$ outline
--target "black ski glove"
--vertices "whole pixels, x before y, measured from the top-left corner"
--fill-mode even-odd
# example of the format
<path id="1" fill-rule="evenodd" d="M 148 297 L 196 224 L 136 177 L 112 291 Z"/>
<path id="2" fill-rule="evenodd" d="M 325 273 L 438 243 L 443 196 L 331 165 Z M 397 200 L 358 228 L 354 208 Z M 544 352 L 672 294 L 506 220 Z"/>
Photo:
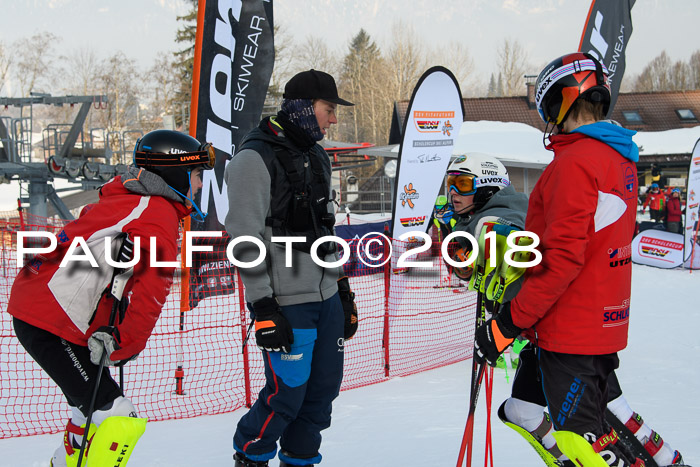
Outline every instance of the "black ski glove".
<path id="1" fill-rule="evenodd" d="M 352 338 L 358 329 L 358 314 L 356 305 L 354 301 L 355 295 L 350 288 L 348 277 L 344 276 L 338 280 L 338 290 L 344 313 L 344 339 L 348 340 Z"/>
<path id="2" fill-rule="evenodd" d="M 508 302 L 501 307 L 501 311 L 498 314 L 476 329 L 475 338 L 474 359 L 480 364 L 487 362 L 490 366 L 495 367 L 498 358 L 504 351 L 523 330 L 514 325 L 511 316 L 510 303 Z"/>
<path id="3" fill-rule="evenodd" d="M 255 333 L 257 346 L 262 350 L 273 351 L 281 351 L 285 353 L 289 353 L 294 340 L 293 331 L 288 321 L 281 312 L 282 311 L 275 296 L 263 298 L 251 304 L 255 315 Z"/>

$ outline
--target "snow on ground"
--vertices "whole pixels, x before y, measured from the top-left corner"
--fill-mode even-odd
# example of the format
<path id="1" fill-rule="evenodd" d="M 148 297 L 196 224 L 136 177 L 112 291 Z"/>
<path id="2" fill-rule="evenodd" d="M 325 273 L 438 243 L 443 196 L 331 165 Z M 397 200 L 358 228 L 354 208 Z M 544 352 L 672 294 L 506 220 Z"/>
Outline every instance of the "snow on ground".
<path id="1" fill-rule="evenodd" d="M 693 396 L 700 384 L 700 367 L 697 363 L 700 347 L 697 335 L 700 324 L 700 271 L 691 272 L 682 269 L 664 270 L 634 264 L 632 305 L 629 347 L 620 353 L 621 367 L 618 373 L 626 396 L 635 410 L 675 448 L 681 450 L 688 465 L 700 465 L 700 399 Z M 332 427 L 324 432 L 322 465 L 342 467 L 359 466 L 455 466 L 466 417 L 470 366 L 467 361 L 435 370 L 341 393 L 335 404 Z M 149 424 L 129 463 L 129 467 L 232 466 L 232 435 L 244 409 L 227 414 Z M 503 369 L 495 371 L 492 423 L 495 466 L 538 466 L 543 465 L 532 449 L 515 433 L 501 423 L 495 414 L 497 407 L 510 393 Z M 0 440 L 0 465 L 16 467 L 46 467 L 53 451 L 61 442 L 61 434 Z M 482 465 L 486 417 L 482 390 L 480 407 L 476 416 L 474 466 Z"/>

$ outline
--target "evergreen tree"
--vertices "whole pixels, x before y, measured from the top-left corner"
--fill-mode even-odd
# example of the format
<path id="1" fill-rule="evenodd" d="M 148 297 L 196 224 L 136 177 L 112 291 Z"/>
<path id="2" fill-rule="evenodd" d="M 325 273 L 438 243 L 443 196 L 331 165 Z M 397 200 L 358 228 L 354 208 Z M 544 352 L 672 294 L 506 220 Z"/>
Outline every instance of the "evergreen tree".
<path id="1" fill-rule="evenodd" d="M 355 103 L 354 107 L 343 109 L 344 115 L 341 123 L 344 128 L 339 129 L 343 138 L 358 142 L 363 141 L 374 141 L 373 135 L 375 135 L 370 123 L 372 113 L 376 110 L 377 87 L 376 82 L 379 78 L 382 61 L 380 49 L 363 28 L 355 35 L 348 46 L 348 52 L 344 58 L 340 80 L 340 88 L 343 96 Z"/>
<path id="2" fill-rule="evenodd" d="M 175 65 L 179 78 L 179 85 L 174 98 L 175 102 L 188 108 L 191 101 L 192 82 L 194 61 L 194 52 L 196 35 L 198 3 L 198 0 L 188 0 L 191 5 L 191 10 L 185 15 L 176 18 L 183 23 L 177 31 L 175 41 L 184 45 L 182 49 L 174 53 Z M 187 124 L 189 122 L 184 122 L 181 113 L 175 116 L 177 125 Z"/>
<path id="3" fill-rule="evenodd" d="M 487 92 L 487 97 L 495 97 L 497 92 L 497 87 L 495 78 L 493 73 L 491 73 Z"/>

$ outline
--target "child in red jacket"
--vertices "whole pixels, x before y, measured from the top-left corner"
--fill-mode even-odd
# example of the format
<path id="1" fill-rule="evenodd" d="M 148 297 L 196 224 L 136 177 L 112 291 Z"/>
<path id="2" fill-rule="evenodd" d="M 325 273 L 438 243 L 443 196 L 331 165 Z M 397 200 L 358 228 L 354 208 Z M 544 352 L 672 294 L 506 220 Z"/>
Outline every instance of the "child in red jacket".
<path id="1" fill-rule="evenodd" d="M 80 218 L 68 224 L 58 236 L 58 245 L 52 252 L 35 256 L 20 271 L 14 281 L 8 306 L 16 336 L 26 350 L 61 389 L 73 414 L 67 424 L 62 445 L 56 450 L 51 461 L 52 467 L 77 466 L 88 417 L 92 415 L 87 442 L 81 463 L 85 463 L 89 451 L 90 465 L 114 465 L 126 462 L 145 427 L 145 419 L 139 419 L 135 408 L 112 377 L 107 365 L 120 366 L 131 360 L 144 349 L 158 318 L 173 281 L 174 267 L 156 267 L 150 264 L 151 237 L 156 239 L 159 261 L 164 262 L 177 260 L 180 220 L 196 210 L 202 215 L 192 199 L 202 185 L 201 170 L 213 168 L 215 157 L 214 149 L 185 134 L 166 130 L 158 130 L 146 134 L 136 143 L 133 166 L 101 187 L 99 202 L 84 210 Z M 120 301 L 109 294 L 115 270 L 106 262 L 108 252 L 112 261 L 137 260 Z M 98 267 L 84 263 L 58 267 L 71 251 L 69 245 L 82 238 Z M 114 252 L 123 242 L 135 252 L 121 258 Z M 87 449 L 91 446 L 104 446 L 107 439 L 114 449 Z M 117 245 L 109 253 L 104 246 L 107 238 Z"/>
<path id="2" fill-rule="evenodd" d="M 562 460 L 561 451 L 570 459 L 586 460 L 600 452 L 609 465 L 629 467 L 644 466 L 643 462 L 618 442 L 617 432 L 606 423 L 606 407 L 626 421 L 631 417 L 617 406 L 629 407 L 621 397 L 615 407 L 608 406 L 609 394 L 621 396 L 614 374 L 619 363 L 617 352 L 626 347 L 631 295 L 631 243 L 635 227 L 637 200 L 636 165 L 639 150 L 632 140 L 634 133 L 604 119 L 611 102 L 606 68 L 589 54 L 573 53 L 556 59 L 543 70 L 536 82 L 536 103 L 542 119 L 559 130 L 548 138 L 555 157 L 538 181 L 530 197 L 525 229 L 539 236 L 542 262 L 526 272 L 522 287 L 516 297 L 475 332 L 475 360 L 495 365 L 498 357 L 522 331 L 532 342 L 529 353 L 523 350 L 511 397 L 498 411 L 504 422 L 527 411 L 533 413 L 534 428 L 529 428 L 531 443 L 543 457 Z M 660 441 L 653 454 L 669 456 L 658 460 L 659 465 L 681 463 L 678 452 L 662 452 Z M 557 447 L 540 441 L 551 432 L 552 425 Z M 540 391 L 540 399 L 530 400 L 526 396 Z M 549 415 L 541 416 L 545 403 L 549 408 Z M 517 408 L 509 407 L 510 402 L 519 402 Z M 613 258 L 618 266 L 609 267 Z M 523 373 L 535 376 L 520 378 Z"/>
<path id="3" fill-rule="evenodd" d="M 651 220 L 655 222 L 662 222 L 664 221 L 666 206 L 666 197 L 660 191 L 658 184 L 652 183 L 643 206 L 642 212 L 645 212 L 647 206 L 649 206 Z"/>

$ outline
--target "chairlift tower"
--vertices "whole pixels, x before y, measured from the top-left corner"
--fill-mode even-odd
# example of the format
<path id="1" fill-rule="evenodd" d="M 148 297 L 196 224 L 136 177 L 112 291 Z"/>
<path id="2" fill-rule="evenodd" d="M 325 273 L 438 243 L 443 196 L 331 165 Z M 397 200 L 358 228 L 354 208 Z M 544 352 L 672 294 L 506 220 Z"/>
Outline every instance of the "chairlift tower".
<path id="1" fill-rule="evenodd" d="M 58 177 L 80 184 L 83 191 L 95 190 L 106 181 L 126 170 L 126 151 L 124 147 L 125 132 L 107 132 L 103 129 L 91 129 L 88 135 L 84 134 L 83 127 L 91 108 L 105 109 L 109 99 L 104 95 L 66 96 L 53 96 L 41 93 L 31 93 L 31 97 L 15 98 L 0 97 L 0 182 L 20 181 L 20 202 L 29 204 L 29 213 L 41 217 L 48 217 L 48 200 L 62 219 L 74 219 L 70 211 L 56 191 L 74 190 L 79 188 L 56 189 L 49 183 Z M 32 142 L 33 109 L 34 105 L 80 106 L 72 124 L 50 124 L 41 131 L 45 162 L 32 161 Z M 10 107 L 20 107 L 20 116 L 16 118 L 2 115 L 2 110 Z M 101 132 L 102 147 L 97 143 Z M 25 117 L 25 108 L 29 108 L 29 115 Z"/>

